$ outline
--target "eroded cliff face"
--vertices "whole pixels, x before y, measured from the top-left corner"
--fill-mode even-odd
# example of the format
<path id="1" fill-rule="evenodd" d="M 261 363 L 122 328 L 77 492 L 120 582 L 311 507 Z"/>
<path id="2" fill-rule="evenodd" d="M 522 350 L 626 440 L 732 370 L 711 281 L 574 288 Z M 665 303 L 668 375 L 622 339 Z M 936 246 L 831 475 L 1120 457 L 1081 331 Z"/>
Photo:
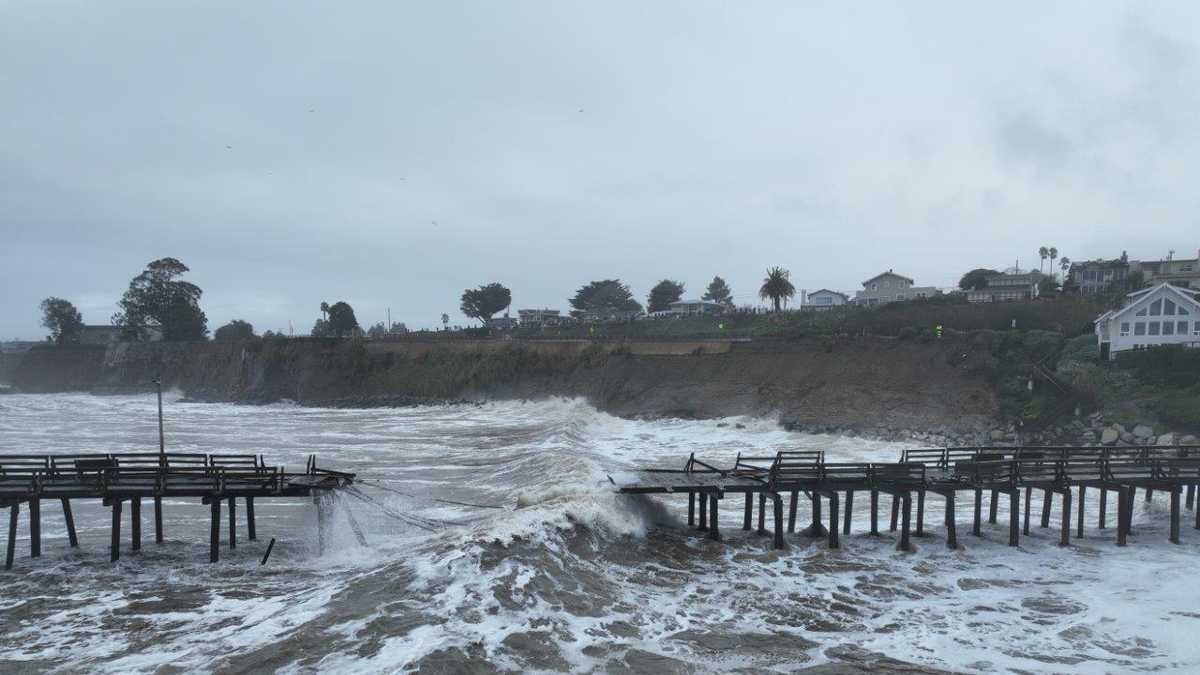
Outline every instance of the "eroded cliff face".
<path id="1" fill-rule="evenodd" d="M 467 399 L 474 400 L 582 396 L 601 409 L 622 416 L 721 417 L 735 415 L 772 415 L 787 423 L 809 428 L 880 429 L 950 429 L 960 432 L 980 431 L 994 424 L 998 409 L 990 383 L 957 366 L 952 344 L 847 339 L 840 341 L 637 343 L 595 345 L 584 341 L 538 342 L 469 341 L 445 343 L 304 340 L 187 344 L 121 344 L 102 349 L 34 349 L 17 366 L 13 382 L 24 392 L 145 390 L 155 377 L 197 399 L 263 403 L 287 398 L 305 404 L 378 404 Z"/>

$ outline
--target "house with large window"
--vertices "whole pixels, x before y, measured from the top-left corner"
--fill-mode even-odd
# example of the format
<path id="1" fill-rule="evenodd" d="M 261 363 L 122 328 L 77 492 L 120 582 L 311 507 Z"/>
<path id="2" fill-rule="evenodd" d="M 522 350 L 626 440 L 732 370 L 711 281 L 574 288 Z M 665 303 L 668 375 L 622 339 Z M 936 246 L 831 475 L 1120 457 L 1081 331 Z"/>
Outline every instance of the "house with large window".
<path id="1" fill-rule="evenodd" d="M 1155 286 L 1128 294 L 1122 307 L 1105 313 L 1095 320 L 1095 330 L 1102 359 L 1107 360 L 1113 355 L 1122 351 L 1166 345 L 1182 345 L 1200 348 L 1200 291 L 1183 288 L 1164 282 Z"/>
<path id="2" fill-rule="evenodd" d="M 971 289 L 966 292 L 968 302 L 975 303 L 984 303 L 1025 300 L 1029 300 L 1039 297 L 1039 283 L 1042 278 L 1041 272 L 1033 271 L 1022 273 L 1005 273 L 990 275 L 985 278 L 985 287 L 978 289 Z"/>
<path id="3" fill-rule="evenodd" d="M 1082 295 L 1095 295 L 1107 293 L 1111 290 L 1125 289 L 1128 275 L 1136 269 L 1131 269 L 1131 265 L 1136 266 L 1136 262 L 1131 263 L 1123 254 L 1121 258 L 1110 260 L 1076 261 L 1072 264 L 1069 271 L 1069 279 L 1079 290 Z"/>
<path id="4" fill-rule="evenodd" d="M 859 305 L 866 306 L 874 306 L 891 302 L 911 300 L 919 298 L 931 297 L 940 294 L 940 290 L 935 287 L 916 287 L 913 279 L 897 274 L 890 269 L 863 282 L 864 289 L 856 292 L 854 303 Z"/>
<path id="5" fill-rule="evenodd" d="M 1192 289 L 1200 289 L 1200 251 L 1197 258 L 1174 259 L 1173 255 L 1164 260 L 1154 261 L 1144 261 L 1137 264 L 1137 270 L 1142 273 L 1144 281 L 1148 284 L 1156 284 L 1161 282 Z"/>

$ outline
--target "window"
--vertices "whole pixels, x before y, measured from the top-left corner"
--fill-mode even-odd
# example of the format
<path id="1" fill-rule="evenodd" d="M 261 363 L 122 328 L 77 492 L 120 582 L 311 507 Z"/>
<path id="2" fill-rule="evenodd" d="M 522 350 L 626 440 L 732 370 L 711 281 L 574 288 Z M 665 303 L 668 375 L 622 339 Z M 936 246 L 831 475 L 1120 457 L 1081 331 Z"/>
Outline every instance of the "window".
<path id="1" fill-rule="evenodd" d="M 1164 315 L 1172 316 L 1175 315 L 1176 309 L 1176 304 L 1172 301 L 1167 298 L 1164 302 L 1163 310 Z"/>
<path id="2" fill-rule="evenodd" d="M 1165 321 L 1162 325 L 1162 334 L 1165 336 L 1169 336 L 1174 335 L 1175 323 L 1170 321 Z"/>
<path id="3" fill-rule="evenodd" d="M 1142 336 L 1146 334 L 1146 326 L 1145 322 L 1135 322 L 1135 335 Z"/>
<path id="4" fill-rule="evenodd" d="M 1120 336 L 1128 336 L 1130 332 L 1130 323 L 1126 322 L 1122 322 L 1120 325 Z"/>
<path id="5" fill-rule="evenodd" d="M 1153 321 L 1148 323 L 1148 335 L 1152 336 L 1156 336 L 1160 335 L 1161 325 L 1159 321 Z"/>
<path id="6" fill-rule="evenodd" d="M 903 294 L 899 294 L 899 292 L 896 296 L 896 300 L 903 300 L 905 299 L 905 295 Z"/>
<path id="7" fill-rule="evenodd" d="M 1152 302 L 1150 306 L 1150 316 L 1160 316 L 1162 313 L 1162 300 L 1160 299 Z"/>
<path id="8" fill-rule="evenodd" d="M 1195 321 L 1194 326 L 1193 335 L 1198 336 L 1200 336 L 1200 321 Z"/>
<path id="9" fill-rule="evenodd" d="M 1185 321 L 1178 321 L 1176 329 L 1176 334 L 1181 335 L 1187 335 L 1189 322 Z"/>
<path id="10" fill-rule="evenodd" d="M 1147 310 L 1144 306 L 1143 308 L 1137 311 L 1135 315 L 1138 316 L 1146 316 L 1147 314 Z"/>
<path id="11" fill-rule="evenodd" d="M 1183 306 L 1179 306 L 1178 309 L 1178 315 L 1182 316 L 1186 316 L 1190 314 L 1189 310 Z"/>
<path id="12" fill-rule="evenodd" d="M 878 283 L 872 283 L 871 288 L 871 290 L 878 290 Z"/>

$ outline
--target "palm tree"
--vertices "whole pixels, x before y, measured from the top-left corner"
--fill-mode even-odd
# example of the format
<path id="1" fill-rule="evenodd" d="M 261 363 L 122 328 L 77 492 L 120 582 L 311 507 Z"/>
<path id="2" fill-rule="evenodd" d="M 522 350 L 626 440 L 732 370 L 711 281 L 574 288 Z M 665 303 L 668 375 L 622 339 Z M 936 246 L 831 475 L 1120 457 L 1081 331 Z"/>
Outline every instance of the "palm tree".
<path id="1" fill-rule="evenodd" d="M 796 290 L 789 280 L 790 272 L 780 267 L 776 266 L 767 270 L 767 275 L 759 292 L 760 299 L 771 299 L 775 313 L 781 311 L 781 303 L 784 299 L 794 297 Z"/>
<path id="2" fill-rule="evenodd" d="M 1063 284 L 1065 285 L 1067 281 L 1067 277 L 1071 264 L 1070 258 L 1063 256 L 1060 260 L 1059 264 L 1061 269 L 1063 273 Z"/>
<path id="3" fill-rule="evenodd" d="M 327 319 L 327 315 L 330 307 L 328 303 L 324 301 L 320 303 L 320 311 L 322 314 L 323 321 Z"/>
<path id="4" fill-rule="evenodd" d="M 1044 264 L 1045 260 L 1049 257 L 1049 250 L 1046 246 L 1039 247 L 1038 253 L 1042 261 L 1038 271 L 1044 271 Z"/>
<path id="5" fill-rule="evenodd" d="M 1054 247 L 1050 247 L 1048 251 L 1048 256 L 1050 260 L 1050 265 L 1051 273 L 1052 277 L 1056 279 L 1057 275 L 1055 268 L 1055 261 L 1058 257 L 1058 250 Z"/>

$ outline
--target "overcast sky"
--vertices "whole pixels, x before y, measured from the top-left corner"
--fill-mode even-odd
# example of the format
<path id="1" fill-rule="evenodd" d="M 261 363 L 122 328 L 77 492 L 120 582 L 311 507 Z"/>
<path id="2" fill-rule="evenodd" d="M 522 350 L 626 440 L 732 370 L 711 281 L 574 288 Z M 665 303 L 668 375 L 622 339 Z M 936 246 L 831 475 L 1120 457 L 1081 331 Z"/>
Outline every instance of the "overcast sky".
<path id="1" fill-rule="evenodd" d="M 642 299 L 659 278 L 679 279 L 696 298 L 716 273 L 728 280 L 739 303 L 750 303 L 768 265 L 784 265 L 798 288 L 850 290 L 890 267 L 925 285 L 948 286 L 972 266 L 1038 265 L 1037 246 L 1053 245 L 1070 258 L 1114 257 L 1126 248 L 1132 258 L 1195 257 L 1200 243 L 1200 64 L 1200 3 L 716 2 L 163 2 L 0 0 L 0 338 L 39 339 L 39 300 L 54 294 L 77 303 L 87 323 L 107 323 L 129 281 L 149 260 L 173 255 L 191 267 L 211 329 L 241 317 L 259 329 L 309 331 L 322 300 L 351 302 L 363 326 L 391 316 L 413 327 L 432 327 L 446 311 L 457 324 L 462 289 L 495 280 L 510 286 L 516 307 L 559 307 L 588 280 L 619 277 Z"/>

